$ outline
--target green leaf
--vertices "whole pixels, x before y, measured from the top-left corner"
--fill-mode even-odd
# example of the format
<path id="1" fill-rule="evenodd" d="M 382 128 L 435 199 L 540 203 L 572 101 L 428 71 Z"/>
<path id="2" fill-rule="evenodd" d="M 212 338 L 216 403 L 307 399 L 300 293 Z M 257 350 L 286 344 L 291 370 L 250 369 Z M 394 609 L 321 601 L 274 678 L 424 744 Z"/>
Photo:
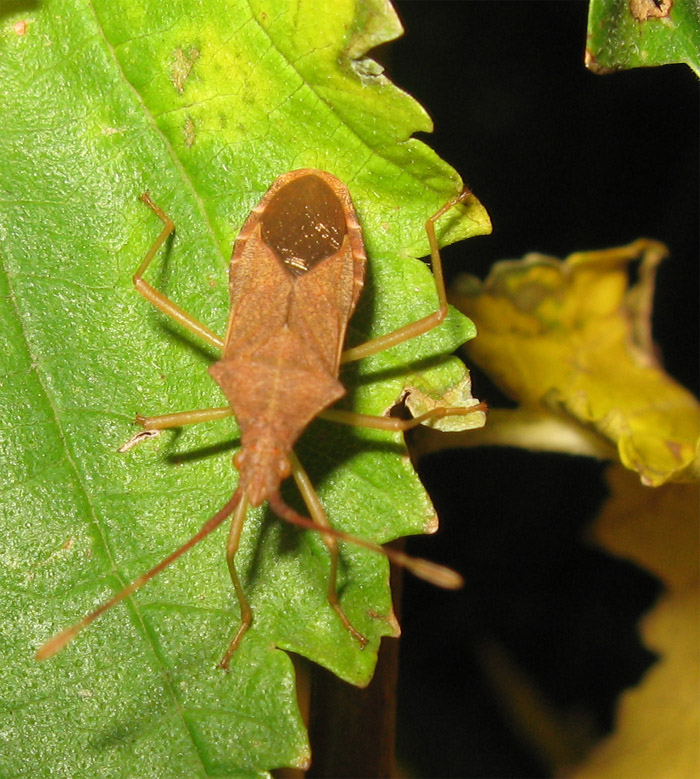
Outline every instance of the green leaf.
<path id="1" fill-rule="evenodd" d="M 461 187 L 459 176 L 411 134 L 431 129 L 427 115 L 411 98 L 391 85 L 364 54 L 369 47 L 400 34 L 399 22 L 385 3 L 203 1 L 199 3 L 48 0 L 0 7 L 0 444 L 3 618 L 0 645 L 0 775 L 187 777 L 200 776 L 259 776 L 277 765 L 305 765 L 310 753 L 297 707 L 289 649 L 310 658 L 357 685 L 370 680 L 380 636 L 396 633 L 384 558 L 342 544 L 341 599 L 346 612 L 371 643 L 361 652 L 325 602 L 329 559 L 321 537 L 291 529 L 263 510 L 250 511 L 237 561 L 256 618 L 226 674 L 214 668 L 240 619 L 224 559 L 223 531 L 200 545 L 133 597 L 105 615 L 58 655 L 39 665 L 32 654 L 52 634 L 69 625 L 186 540 L 229 498 L 235 486 L 236 427 L 232 420 L 171 432 L 122 454 L 116 449 L 131 436 L 133 416 L 222 405 L 222 397 L 205 370 L 216 355 L 165 319 L 135 292 L 130 278 L 161 225 L 138 198 L 146 189 L 174 220 L 178 231 L 149 272 L 149 280 L 193 315 L 221 334 L 227 316 L 227 267 L 232 243 L 246 216 L 278 174 L 307 165 L 329 170 L 349 184 L 365 233 L 370 262 L 367 287 L 349 338 L 355 344 L 433 311 L 437 300 L 429 268 L 415 257 L 428 253 L 423 221 Z M 334 526 L 382 542 L 432 526 L 433 509 L 408 463 L 400 436 L 348 429 L 319 421 L 304 436 L 299 449 Z M 428 376 L 456 369 L 440 357 L 474 334 L 472 323 L 453 312 L 444 327 L 344 371 L 350 405 L 366 413 L 382 413 L 397 400 L 417 359 Z M 444 242 L 488 230 L 488 219 L 478 202 L 447 215 L 438 229 Z"/>
<path id="2" fill-rule="evenodd" d="M 591 0 L 589 10 L 586 62 L 587 67 L 597 73 L 607 73 L 615 70 L 675 63 L 686 63 L 700 77 L 700 0 Z"/>

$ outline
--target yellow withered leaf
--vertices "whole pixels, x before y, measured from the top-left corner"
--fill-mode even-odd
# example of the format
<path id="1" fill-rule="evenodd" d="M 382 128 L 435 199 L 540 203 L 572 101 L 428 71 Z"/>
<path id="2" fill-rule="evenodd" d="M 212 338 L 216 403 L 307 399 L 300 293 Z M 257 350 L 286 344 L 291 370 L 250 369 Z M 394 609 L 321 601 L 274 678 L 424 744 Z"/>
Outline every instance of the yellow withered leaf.
<path id="1" fill-rule="evenodd" d="M 639 564 L 662 580 L 667 590 L 642 621 L 640 628 L 644 643 L 659 655 L 659 659 L 649 670 L 638 686 L 625 692 L 619 702 L 614 732 L 600 743 L 584 763 L 568 774 L 579 779 L 624 779 L 641 776 L 681 779 L 700 775 L 700 703 L 697 696 L 700 683 L 700 624 L 697 617 L 700 604 L 700 563 L 697 552 L 700 540 L 698 490 L 695 484 L 666 484 L 651 494 L 618 465 L 607 471 L 611 495 L 592 529 L 592 538 L 610 552 Z"/>
<path id="2" fill-rule="evenodd" d="M 667 252 L 665 245 L 641 238 L 628 246 L 598 251 L 574 253 L 564 261 L 532 253 L 521 260 L 496 263 L 484 284 L 470 275 L 459 278 L 453 290 L 452 302 L 477 323 L 479 336 L 467 346 L 469 354 L 507 394 L 521 403 L 520 411 L 529 418 L 547 416 L 598 434 L 603 453 L 607 442 L 615 447 L 623 465 L 638 472 L 643 483 L 654 487 L 669 481 L 696 480 L 699 470 L 700 405 L 693 395 L 670 377 L 660 363 L 651 336 L 650 320 L 656 267 Z M 629 285 L 628 264 L 641 258 L 637 283 Z M 534 448 L 544 448 L 540 439 Z"/>

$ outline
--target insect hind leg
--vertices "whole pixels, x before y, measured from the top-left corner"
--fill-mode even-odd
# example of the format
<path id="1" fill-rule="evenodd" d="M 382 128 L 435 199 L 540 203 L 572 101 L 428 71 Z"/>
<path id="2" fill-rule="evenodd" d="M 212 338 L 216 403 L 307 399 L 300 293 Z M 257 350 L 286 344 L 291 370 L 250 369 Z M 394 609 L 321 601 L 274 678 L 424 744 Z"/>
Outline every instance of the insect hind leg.
<path id="1" fill-rule="evenodd" d="M 241 620 L 236 632 L 218 667 L 227 670 L 232 656 L 240 644 L 245 634 L 252 623 L 252 612 L 242 587 L 235 565 L 235 558 L 239 545 L 242 529 L 247 514 L 248 504 L 247 497 L 243 494 L 233 514 L 226 549 L 226 558 L 230 575 L 239 603 L 241 614 Z"/>
<path id="2" fill-rule="evenodd" d="M 295 454 L 291 452 L 288 456 L 292 470 L 292 474 L 313 522 L 317 525 L 330 554 L 331 560 L 327 596 L 328 602 L 346 629 L 358 642 L 363 649 L 368 642 L 367 638 L 355 628 L 340 604 L 337 589 L 337 579 L 339 559 L 338 544 L 338 539 L 321 531 L 331 527 L 319 498 L 306 472 Z M 270 497 L 270 505 L 281 518 L 299 525 L 298 519 L 304 519 L 283 501 L 277 493 Z"/>

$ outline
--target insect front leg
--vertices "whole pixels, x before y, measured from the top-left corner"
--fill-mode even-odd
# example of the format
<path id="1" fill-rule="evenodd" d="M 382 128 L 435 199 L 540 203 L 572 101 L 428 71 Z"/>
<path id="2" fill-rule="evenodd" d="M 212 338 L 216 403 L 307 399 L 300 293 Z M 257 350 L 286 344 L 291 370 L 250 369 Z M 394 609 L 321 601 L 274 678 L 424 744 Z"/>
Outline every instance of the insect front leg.
<path id="1" fill-rule="evenodd" d="M 427 316 L 403 326 L 392 332 L 371 340 L 347 350 L 341 355 L 341 363 L 356 361 L 378 353 L 411 339 L 430 331 L 443 322 L 448 312 L 448 305 L 439 246 L 435 232 L 435 223 L 448 211 L 471 196 L 471 192 L 465 188 L 459 195 L 446 203 L 426 221 L 425 228 L 430 246 L 431 261 L 439 304 L 438 310 Z"/>
<path id="2" fill-rule="evenodd" d="M 363 647 L 367 644 L 367 640 L 352 624 L 339 603 L 337 588 L 337 579 L 339 556 L 337 538 L 322 532 L 323 540 L 329 550 L 331 559 L 327 597 L 330 605 L 336 613 L 344 626 L 348 631 Z M 329 528 L 330 524 L 319 498 L 306 472 L 295 454 L 292 452 L 288 455 L 294 479 L 314 523 L 323 528 Z"/>
<path id="3" fill-rule="evenodd" d="M 194 334 L 219 349 L 223 348 L 223 340 L 217 335 L 144 280 L 143 276 L 158 250 L 174 229 L 174 223 L 151 199 L 148 193 L 143 193 L 140 198 L 160 218 L 164 225 L 162 230 L 146 254 L 133 277 L 134 284 L 138 292 L 160 311 Z"/>

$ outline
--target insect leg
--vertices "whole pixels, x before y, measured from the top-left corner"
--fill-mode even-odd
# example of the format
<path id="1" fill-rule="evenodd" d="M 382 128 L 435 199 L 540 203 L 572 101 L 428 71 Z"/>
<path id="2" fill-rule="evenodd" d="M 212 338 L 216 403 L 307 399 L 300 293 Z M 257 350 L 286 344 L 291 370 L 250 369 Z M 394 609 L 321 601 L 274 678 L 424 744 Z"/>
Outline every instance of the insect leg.
<path id="1" fill-rule="evenodd" d="M 164 415 L 149 417 L 145 417 L 138 413 L 135 419 L 135 424 L 141 425 L 144 430 L 160 430 L 217 420 L 233 415 L 233 411 L 229 405 L 225 407 L 179 412 Z"/>
<path id="2" fill-rule="evenodd" d="M 177 428 L 182 426 L 221 419 L 233 414 L 232 409 L 228 406 L 211 409 L 205 409 L 175 413 L 151 417 L 145 417 L 138 413 L 133 423 L 141 425 L 143 429 L 131 437 L 126 443 L 119 447 L 117 451 L 121 453 L 126 452 L 143 441 L 147 438 L 157 436 L 162 429 Z"/>
<path id="3" fill-rule="evenodd" d="M 232 517 L 226 549 L 226 558 L 229 571 L 238 599 L 241 612 L 241 621 L 234 637 L 219 664 L 220 668 L 227 669 L 231 658 L 241 641 L 245 633 L 252 623 L 252 612 L 245 596 L 235 565 L 235 556 L 238 549 L 242 530 L 248 507 L 248 502 L 244 493 Z"/>
<path id="4" fill-rule="evenodd" d="M 463 416 L 478 412 L 486 413 L 487 407 L 485 403 L 478 403 L 469 407 L 441 407 L 432 409 L 412 419 L 403 419 L 391 417 L 368 415 L 341 409 L 328 409 L 322 412 L 318 416 L 327 420 L 347 425 L 402 432 L 409 430 L 429 420 L 435 420 L 450 416 Z"/>
<path id="5" fill-rule="evenodd" d="M 138 292 L 160 311 L 174 320 L 191 332 L 219 349 L 223 349 L 223 340 L 217 335 L 144 280 L 143 276 L 156 253 L 174 229 L 174 223 L 151 199 L 148 193 L 143 193 L 140 198 L 160 218 L 164 225 L 162 230 L 148 251 L 133 277 L 134 284 Z"/>
<path id="6" fill-rule="evenodd" d="M 441 324 L 447 316 L 448 306 L 439 247 L 435 233 L 435 223 L 446 213 L 455 206 L 468 198 L 472 193 L 465 188 L 459 195 L 446 203 L 426 221 L 425 227 L 430 246 L 431 260 L 439 303 L 438 310 L 427 316 L 403 326 L 394 331 L 347 350 L 341 355 L 341 364 L 362 359 L 390 348 L 427 332 Z"/>
<path id="7" fill-rule="evenodd" d="M 464 580 L 458 573 L 446 567 L 424 559 L 413 557 L 390 547 L 385 547 L 368 540 L 336 529 L 331 526 L 322 527 L 313 521 L 299 514 L 286 504 L 277 493 L 273 493 L 269 499 L 271 508 L 284 520 L 306 529 L 317 531 L 325 536 L 331 536 L 384 555 L 393 563 L 406 568 L 416 576 L 435 585 L 448 589 L 460 589 L 464 584 Z"/>
<path id="8" fill-rule="evenodd" d="M 238 488 L 229 501 L 209 519 L 205 522 L 199 531 L 181 546 L 148 571 L 135 579 L 115 595 L 85 617 L 67 629 L 56 635 L 38 649 L 35 656 L 37 660 L 47 659 L 55 654 L 76 637 L 78 633 L 107 611 L 138 590 L 186 552 L 197 544 L 217 528 L 234 512 L 234 516 L 238 514 L 241 503 L 246 503 L 242 492 Z"/>
<path id="9" fill-rule="evenodd" d="M 295 454 L 291 452 L 288 456 L 292 469 L 292 474 L 312 519 L 314 523 L 322 528 L 329 528 L 330 524 L 319 498 L 306 472 Z M 367 644 L 367 640 L 352 624 L 339 603 L 337 589 L 337 577 L 339 556 L 337 538 L 322 532 L 323 539 L 330 553 L 331 561 L 327 599 L 346 629 L 363 647 Z"/>

